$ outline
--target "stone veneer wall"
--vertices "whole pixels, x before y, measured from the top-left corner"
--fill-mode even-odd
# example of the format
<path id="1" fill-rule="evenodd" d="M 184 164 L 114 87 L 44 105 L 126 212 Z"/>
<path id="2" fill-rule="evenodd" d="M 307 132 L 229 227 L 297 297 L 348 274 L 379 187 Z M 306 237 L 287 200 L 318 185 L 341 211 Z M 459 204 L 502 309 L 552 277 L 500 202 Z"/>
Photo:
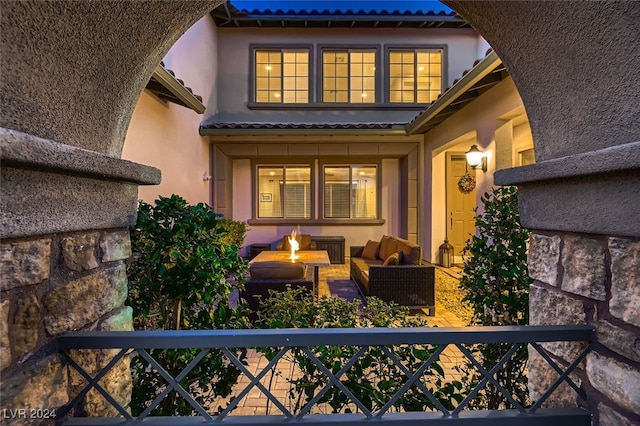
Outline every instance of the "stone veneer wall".
<path id="1" fill-rule="evenodd" d="M 530 321 L 531 325 L 552 324 L 594 324 L 597 329 L 597 342 L 593 350 L 581 364 L 577 373 L 571 378 L 587 392 L 587 408 L 595 413 L 597 425 L 640 425 L 640 285 L 640 239 L 632 239 L 583 234 L 537 232 L 532 235 L 528 264 L 531 277 L 535 279 L 530 295 Z M 531 372 L 529 388 L 533 398 L 539 397 L 558 376 L 536 351 L 530 349 Z M 574 360 L 584 344 L 552 343 L 545 345 L 545 349 L 565 366 Z M 585 405 L 568 385 L 564 384 L 552 395 L 549 405 Z"/>
<path id="2" fill-rule="evenodd" d="M 39 236 L 35 239 L 4 239 L 0 245 L 0 259 L 2 270 L 0 313 L 0 366 L 2 377 L 2 407 L 8 409 L 54 409 L 68 402 L 87 384 L 71 367 L 62 365 L 54 341 L 55 337 L 72 330 L 90 330 L 109 331 L 132 330 L 132 309 L 123 305 L 127 296 L 127 280 L 124 260 L 132 254 L 128 229 L 101 230 Z M 131 378 L 128 359 L 124 359 L 100 382 L 124 407 L 129 404 L 131 393 Z M 113 351 L 87 352 L 76 351 L 72 355 L 92 376 L 115 355 Z M 93 389 L 86 397 L 81 410 L 90 415 L 115 414 L 114 409 Z M 30 423 L 28 419 L 14 419 L 18 422 Z"/>

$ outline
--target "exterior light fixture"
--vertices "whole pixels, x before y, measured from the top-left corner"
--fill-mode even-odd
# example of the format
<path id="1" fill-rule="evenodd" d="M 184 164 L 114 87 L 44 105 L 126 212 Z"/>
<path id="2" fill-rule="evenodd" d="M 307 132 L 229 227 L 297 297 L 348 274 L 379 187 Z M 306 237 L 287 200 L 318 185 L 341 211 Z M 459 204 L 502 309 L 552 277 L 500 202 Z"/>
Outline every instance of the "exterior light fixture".
<path id="1" fill-rule="evenodd" d="M 469 166 L 475 169 L 481 168 L 483 172 L 487 172 L 487 159 L 483 154 L 478 148 L 475 144 L 471 146 L 470 150 L 465 153 L 466 159 Z"/>
<path id="2" fill-rule="evenodd" d="M 440 261 L 440 265 L 448 268 L 454 266 L 454 246 L 450 244 L 446 238 L 443 244 L 439 246 Z"/>

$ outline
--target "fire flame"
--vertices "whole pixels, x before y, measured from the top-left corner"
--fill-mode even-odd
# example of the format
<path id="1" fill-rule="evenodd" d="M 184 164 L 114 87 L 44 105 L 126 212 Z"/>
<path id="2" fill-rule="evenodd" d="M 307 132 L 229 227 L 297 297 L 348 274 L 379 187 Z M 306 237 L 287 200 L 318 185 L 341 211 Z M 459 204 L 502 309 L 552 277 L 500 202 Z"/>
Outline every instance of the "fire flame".
<path id="1" fill-rule="evenodd" d="M 293 229 L 290 236 L 288 238 L 289 244 L 291 248 L 291 250 L 290 259 L 293 260 L 298 258 L 298 256 L 296 256 L 295 252 L 299 250 L 299 244 L 297 240 L 296 239 L 296 233 L 295 229 Z"/>

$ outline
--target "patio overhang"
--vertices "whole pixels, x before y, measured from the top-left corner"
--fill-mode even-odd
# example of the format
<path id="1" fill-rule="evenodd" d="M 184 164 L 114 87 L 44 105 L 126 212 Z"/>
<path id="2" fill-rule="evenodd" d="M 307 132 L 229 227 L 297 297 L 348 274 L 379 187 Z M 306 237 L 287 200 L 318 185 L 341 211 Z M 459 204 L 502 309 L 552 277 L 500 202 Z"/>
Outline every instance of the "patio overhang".
<path id="1" fill-rule="evenodd" d="M 361 123 L 357 124 L 349 123 L 239 123 L 219 122 L 200 125 L 200 135 L 205 136 L 321 136 L 347 135 L 351 136 L 360 135 L 393 136 L 407 136 L 404 124 L 386 123 Z"/>
<path id="2" fill-rule="evenodd" d="M 496 52 L 492 51 L 479 61 L 449 88 L 434 102 L 405 127 L 407 135 L 425 133 L 437 126 L 486 91 L 506 78 L 509 74 Z"/>

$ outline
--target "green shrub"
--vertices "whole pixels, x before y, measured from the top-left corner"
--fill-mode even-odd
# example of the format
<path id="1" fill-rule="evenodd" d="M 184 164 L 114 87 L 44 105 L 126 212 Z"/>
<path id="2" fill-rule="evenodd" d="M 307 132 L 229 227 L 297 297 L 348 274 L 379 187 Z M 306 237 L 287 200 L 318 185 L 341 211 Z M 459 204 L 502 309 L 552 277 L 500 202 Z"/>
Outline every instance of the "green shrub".
<path id="1" fill-rule="evenodd" d="M 392 304 L 388 304 L 376 298 L 368 298 L 366 307 L 360 308 L 359 301 L 349 302 L 339 298 L 322 298 L 315 301 L 310 292 L 302 288 L 279 293 L 271 293 L 271 297 L 262 303 L 257 326 L 264 328 L 357 328 L 380 327 L 413 327 L 426 326 L 426 322 L 420 317 L 410 316 L 407 308 Z M 340 379 L 344 386 L 370 410 L 380 409 L 408 381 L 405 373 L 391 361 L 381 347 L 367 347 L 354 364 Z M 290 387 L 289 392 L 295 411 L 304 406 L 329 382 L 325 375 L 311 359 L 300 349 L 294 348 L 287 354 L 288 360 L 296 364 L 301 373 L 297 379 L 289 379 Z M 459 381 L 445 382 L 443 370 L 437 359 L 420 379 L 443 405 L 450 409 L 463 398 L 459 391 L 462 387 Z M 335 375 L 361 348 L 350 346 L 319 346 L 308 348 Z M 426 345 L 401 345 L 388 348 L 409 371 L 414 372 L 432 355 L 437 347 Z M 415 384 L 394 405 L 390 410 L 419 411 L 435 408 L 433 404 Z M 319 399 L 318 404 L 327 404 L 333 412 L 350 412 L 350 401 L 343 391 L 333 386 Z M 275 357 L 275 349 L 262 348 L 268 359 Z"/>
<path id="2" fill-rule="evenodd" d="M 247 225 L 245 222 L 223 218 L 219 220 L 219 224 L 225 232 L 219 236 L 219 240 L 221 244 L 228 246 L 235 246 L 239 249 L 244 243 L 246 235 L 247 229 Z"/>
<path id="3" fill-rule="evenodd" d="M 477 235 L 468 240 L 465 249 L 466 258 L 460 286 L 467 292 L 464 300 L 469 302 L 474 310 L 471 325 L 491 326 L 496 325 L 527 325 L 529 320 L 528 309 L 529 286 L 534 281 L 528 276 L 527 261 L 527 247 L 530 231 L 522 227 L 520 223 L 516 187 L 501 187 L 494 190 L 491 194 L 485 193 L 481 199 L 484 204 L 484 213 L 476 216 Z M 528 403 L 526 365 L 528 360 L 526 345 L 519 349 L 510 362 L 496 376 L 500 384 L 513 394 L 516 400 L 524 404 Z M 512 408 L 512 404 L 490 382 L 474 401 L 472 406 L 489 409 Z M 489 371 L 510 349 L 512 345 L 476 345 L 473 351 Z M 469 386 L 475 386 L 483 377 L 472 367 L 468 365 L 464 368 Z"/>
<path id="4" fill-rule="evenodd" d="M 189 205 L 179 195 L 160 197 L 153 205 L 140 201 L 136 225 L 130 229 L 133 253 L 132 262 L 128 265 L 129 289 L 128 304 L 133 307 L 136 324 L 153 329 L 197 329 L 246 328 L 247 324 L 242 303 L 236 308 L 230 307 L 228 297 L 236 286 L 242 286 L 247 264 L 237 253 L 240 243 L 238 230 L 231 238 L 229 229 L 242 229 L 240 225 L 223 220 L 206 204 Z M 191 373 L 180 382 L 185 389 L 198 388 L 196 399 L 203 405 L 217 396 L 227 397 L 240 374 L 239 370 L 223 358 L 219 351 L 211 350 Z M 131 362 L 134 385 L 131 406 L 133 414 L 138 414 L 167 384 L 141 356 L 135 356 Z M 197 349 L 154 350 L 150 353 L 175 377 L 197 354 Z M 194 410 L 172 390 L 155 411 L 153 415 L 190 415 Z M 246 351 L 239 351 L 237 355 L 244 359 Z"/>

